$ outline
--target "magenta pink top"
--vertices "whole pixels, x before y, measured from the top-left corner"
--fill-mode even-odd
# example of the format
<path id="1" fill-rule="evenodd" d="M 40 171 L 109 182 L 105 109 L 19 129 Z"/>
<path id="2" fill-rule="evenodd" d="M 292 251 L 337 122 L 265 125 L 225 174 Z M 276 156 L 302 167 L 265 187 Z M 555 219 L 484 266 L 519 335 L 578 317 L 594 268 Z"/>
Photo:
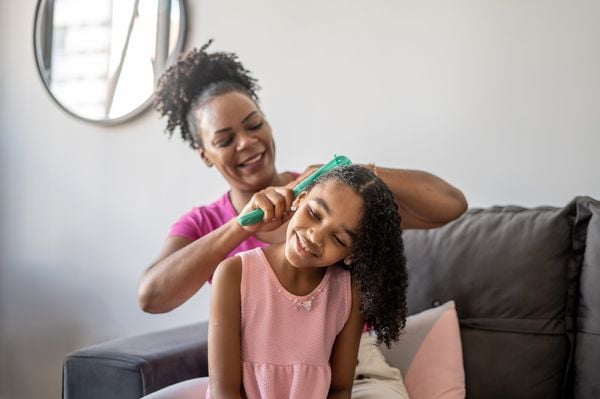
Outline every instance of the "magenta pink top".
<path id="1" fill-rule="evenodd" d="M 169 236 L 180 236 L 195 240 L 200 238 L 218 228 L 228 222 L 232 217 L 237 217 L 237 213 L 234 208 L 227 192 L 221 198 L 209 205 L 205 206 L 194 207 L 187 213 L 182 216 L 177 222 L 173 224 L 169 232 Z M 269 245 L 252 236 L 241 243 L 229 253 L 227 257 L 234 255 L 240 252 Z"/>
<path id="2" fill-rule="evenodd" d="M 309 295 L 297 296 L 289 292 L 282 286 L 262 250 L 258 248 L 238 255 L 242 258 L 242 273 L 240 289 L 241 299 L 241 342 L 242 382 L 247 399 L 270 398 L 283 398 L 298 399 L 327 397 L 331 381 L 330 358 L 334 342 L 350 315 L 352 298 L 350 273 L 338 266 L 330 266 L 319 284 Z M 206 397 L 211 398 L 208 391 Z"/>
<path id="3" fill-rule="evenodd" d="M 237 217 L 237 213 L 230 200 L 229 193 L 225 193 L 221 198 L 211 204 L 204 206 L 195 207 L 179 218 L 179 220 L 173 224 L 168 234 L 170 236 L 179 236 L 188 238 L 192 240 L 196 240 L 218 228 L 226 223 L 232 218 Z M 251 236 L 241 243 L 229 253 L 226 257 L 230 257 L 240 252 L 256 248 L 268 246 L 268 244 L 259 240 L 253 236 Z M 295 179 L 300 175 L 296 172 L 288 172 Z"/>

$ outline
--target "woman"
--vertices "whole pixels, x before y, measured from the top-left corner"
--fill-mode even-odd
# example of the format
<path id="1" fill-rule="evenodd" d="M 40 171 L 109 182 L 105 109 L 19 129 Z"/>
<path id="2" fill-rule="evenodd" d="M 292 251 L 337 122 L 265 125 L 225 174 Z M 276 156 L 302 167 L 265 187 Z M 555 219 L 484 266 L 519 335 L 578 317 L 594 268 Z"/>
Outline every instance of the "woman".
<path id="1" fill-rule="evenodd" d="M 283 241 L 293 197 L 291 188 L 296 180 L 312 171 L 315 167 L 308 167 L 302 176 L 288 172 L 278 173 L 275 167 L 275 148 L 271 129 L 258 104 L 257 82 L 232 53 L 206 53 L 209 42 L 200 49 L 192 51 L 165 72 L 158 83 L 156 107 L 160 114 L 167 117 L 167 131 L 171 136 L 178 128 L 183 139 L 197 152 L 208 167 L 215 167 L 231 187 L 221 198 L 208 206 L 195 208 L 180 218 L 173 226 L 156 261 L 143 274 L 139 282 L 138 297 L 141 308 L 147 313 L 166 313 L 184 303 L 210 279 L 217 266 L 223 259 L 242 251 Z M 402 229 L 439 227 L 459 217 L 468 207 L 462 192 L 441 179 L 426 172 L 377 167 L 373 164 L 369 167 L 388 185 L 398 206 Z M 249 231 L 240 227 L 234 218 L 251 199 L 266 212 L 264 221 Z M 159 397 L 185 397 L 182 391 L 175 395 Z M 185 387 L 195 389 L 193 381 Z"/>

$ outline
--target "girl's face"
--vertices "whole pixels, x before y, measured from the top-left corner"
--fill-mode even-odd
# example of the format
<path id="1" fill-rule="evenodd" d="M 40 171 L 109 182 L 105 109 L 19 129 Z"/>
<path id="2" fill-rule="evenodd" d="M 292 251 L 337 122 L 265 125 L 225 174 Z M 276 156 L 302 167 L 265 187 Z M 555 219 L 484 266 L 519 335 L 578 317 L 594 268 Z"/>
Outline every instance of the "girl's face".
<path id="1" fill-rule="evenodd" d="M 353 239 L 357 234 L 362 213 L 363 202 L 362 198 L 346 185 L 334 180 L 316 186 L 308 193 L 301 193 L 296 200 L 299 207 L 289 223 L 286 236 L 285 255 L 287 260 L 293 265 L 299 268 L 316 267 L 325 267 L 334 264 L 343 259 L 348 262 Z"/>
<path id="2" fill-rule="evenodd" d="M 194 112 L 194 117 L 200 119 L 199 128 L 204 148 L 198 150 L 201 157 L 207 165 L 216 167 L 232 188 L 242 191 L 255 192 L 270 185 L 275 175 L 274 159 L 275 153 L 271 128 L 253 100 L 239 92 L 231 92 L 226 94 L 215 97 Z"/>

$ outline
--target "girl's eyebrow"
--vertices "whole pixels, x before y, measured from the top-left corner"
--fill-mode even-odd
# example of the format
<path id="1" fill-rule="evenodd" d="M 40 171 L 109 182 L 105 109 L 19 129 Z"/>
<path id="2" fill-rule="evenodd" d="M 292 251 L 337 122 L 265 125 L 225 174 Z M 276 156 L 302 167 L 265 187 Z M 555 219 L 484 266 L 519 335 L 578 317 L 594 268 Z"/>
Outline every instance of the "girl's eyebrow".
<path id="1" fill-rule="evenodd" d="M 330 215 L 331 212 L 330 209 L 327 204 L 323 199 L 317 197 L 313 199 L 316 202 L 321 206 L 327 215 Z"/>
<path id="2" fill-rule="evenodd" d="M 229 132 L 233 130 L 231 127 L 226 127 L 217 130 L 213 133 L 216 135 L 216 134 Z M 249 119 L 255 114 L 259 111 L 255 110 L 251 112 L 240 122 L 244 123 Z"/>

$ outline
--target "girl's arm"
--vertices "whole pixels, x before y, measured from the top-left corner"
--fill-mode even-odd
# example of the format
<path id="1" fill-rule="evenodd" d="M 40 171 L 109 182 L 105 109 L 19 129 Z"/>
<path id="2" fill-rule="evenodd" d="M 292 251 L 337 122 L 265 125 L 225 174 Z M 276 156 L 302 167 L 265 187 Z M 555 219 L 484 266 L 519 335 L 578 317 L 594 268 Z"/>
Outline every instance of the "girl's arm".
<path id="1" fill-rule="evenodd" d="M 468 204 L 462 192 L 442 179 L 427 172 L 415 170 L 384 168 L 373 166 L 366 166 L 373 170 L 386 184 L 393 194 L 399 209 L 402 229 L 421 228 L 430 228 L 439 227 L 459 217 L 466 211 Z"/>
<path id="2" fill-rule="evenodd" d="M 359 346 L 363 324 L 363 320 L 360 311 L 360 294 L 356 284 L 352 283 L 352 306 L 349 318 L 341 332 L 337 336 L 334 344 L 330 361 L 332 377 L 328 399 L 341 398 L 350 399 L 354 378 Z"/>
<path id="3" fill-rule="evenodd" d="M 232 398 L 241 399 L 242 383 L 240 331 L 240 302 L 241 260 L 237 255 L 222 262 L 215 272 L 212 285 L 208 334 L 208 355 L 209 377 L 211 396 L 215 398 L 224 399 Z"/>

